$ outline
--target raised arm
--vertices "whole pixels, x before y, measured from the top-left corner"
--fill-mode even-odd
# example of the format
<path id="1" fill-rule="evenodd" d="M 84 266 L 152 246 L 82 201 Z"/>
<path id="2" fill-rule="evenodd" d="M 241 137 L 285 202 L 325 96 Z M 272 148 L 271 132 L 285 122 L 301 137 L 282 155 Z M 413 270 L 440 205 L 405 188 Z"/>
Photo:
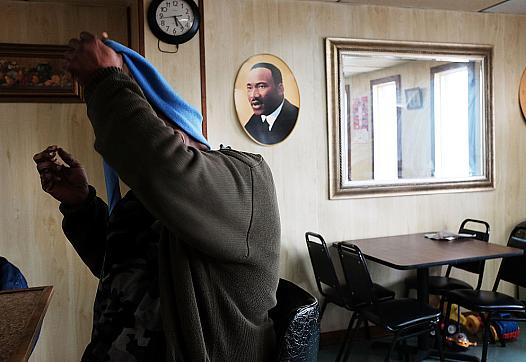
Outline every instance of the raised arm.
<path id="1" fill-rule="evenodd" d="M 33 158 L 40 176 L 41 183 L 43 190 L 60 202 L 60 210 L 64 216 L 62 225 L 65 234 L 81 258 L 95 276 L 99 277 L 104 256 L 105 240 L 107 217 L 107 208 L 104 202 L 95 196 L 95 190 L 88 183 L 86 172 L 80 163 L 73 158 L 69 153 L 56 145 L 52 145 L 39 153 L 35 154 Z"/>
<path id="2" fill-rule="evenodd" d="M 104 55 L 112 49 L 100 50 L 104 45 L 98 38 L 82 35 L 70 60 L 70 69 L 82 79 L 87 80 L 85 91 L 88 114 L 93 126 L 96 138 L 95 147 L 154 216 L 160 220 L 176 236 L 214 257 L 234 259 L 247 256 L 252 211 L 253 183 L 252 172 L 257 168 L 266 166 L 260 158 L 248 159 L 241 157 L 224 157 L 218 152 L 204 152 L 184 144 L 182 139 L 156 115 L 137 84 L 120 69 L 119 62 L 114 56 Z M 98 62 L 99 66 L 91 66 L 101 57 L 106 60 Z"/>

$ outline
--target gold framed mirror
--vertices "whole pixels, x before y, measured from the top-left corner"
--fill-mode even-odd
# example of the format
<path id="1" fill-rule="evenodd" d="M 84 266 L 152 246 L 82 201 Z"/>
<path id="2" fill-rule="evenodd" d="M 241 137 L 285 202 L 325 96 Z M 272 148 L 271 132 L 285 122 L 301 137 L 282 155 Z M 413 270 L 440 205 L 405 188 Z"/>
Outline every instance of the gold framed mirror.
<path id="1" fill-rule="evenodd" d="M 372 197 L 380 196 L 488 190 L 494 189 L 492 61 L 493 47 L 486 45 L 409 42 L 357 39 L 326 38 L 326 62 L 329 144 L 329 184 L 330 198 Z"/>

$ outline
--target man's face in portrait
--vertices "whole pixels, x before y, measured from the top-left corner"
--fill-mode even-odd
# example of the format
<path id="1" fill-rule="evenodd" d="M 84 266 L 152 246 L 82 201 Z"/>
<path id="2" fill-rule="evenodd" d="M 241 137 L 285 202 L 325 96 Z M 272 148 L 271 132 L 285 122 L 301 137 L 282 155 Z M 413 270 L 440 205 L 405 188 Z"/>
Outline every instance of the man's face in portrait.
<path id="1" fill-rule="evenodd" d="M 283 83 L 275 84 L 275 83 L 270 70 L 265 68 L 255 68 L 250 71 L 247 80 L 247 92 L 248 100 L 252 108 L 255 115 L 267 115 L 272 113 L 282 102 L 284 95 Z"/>

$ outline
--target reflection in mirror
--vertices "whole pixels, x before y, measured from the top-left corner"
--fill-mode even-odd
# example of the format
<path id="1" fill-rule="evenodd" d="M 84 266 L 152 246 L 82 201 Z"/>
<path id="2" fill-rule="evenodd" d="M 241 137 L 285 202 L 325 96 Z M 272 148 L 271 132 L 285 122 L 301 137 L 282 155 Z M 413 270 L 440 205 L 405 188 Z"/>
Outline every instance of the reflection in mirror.
<path id="1" fill-rule="evenodd" d="M 328 38 L 326 41 L 330 160 L 330 198 L 377 196 L 404 194 L 469 191 L 494 188 L 491 70 L 492 47 L 482 45 L 447 44 Z"/>

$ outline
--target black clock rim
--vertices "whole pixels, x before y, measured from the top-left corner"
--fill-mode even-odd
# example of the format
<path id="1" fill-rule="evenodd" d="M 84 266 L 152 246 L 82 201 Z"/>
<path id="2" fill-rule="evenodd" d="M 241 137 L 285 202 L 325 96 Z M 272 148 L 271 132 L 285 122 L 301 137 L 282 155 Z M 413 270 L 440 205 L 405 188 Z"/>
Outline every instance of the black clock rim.
<path id="1" fill-rule="evenodd" d="M 147 18 L 150 29 L 155 36 L 162 41 L 169 44 L 181 44 L 190 40 L 197 32 L 199 28 L 200 22 L 200 13 L 198 7 L 193 0 L 178 0 L 181 1 L 185 1 L 190 7 L 194 14 L 194 21 L 191 28 L 184 34 L 176 36 L 167 34 L 161 30 L 156 21 L 156 10 L 158 6 L 165 0 L 155 0 L 150 3 L 148 10 Z"/>

